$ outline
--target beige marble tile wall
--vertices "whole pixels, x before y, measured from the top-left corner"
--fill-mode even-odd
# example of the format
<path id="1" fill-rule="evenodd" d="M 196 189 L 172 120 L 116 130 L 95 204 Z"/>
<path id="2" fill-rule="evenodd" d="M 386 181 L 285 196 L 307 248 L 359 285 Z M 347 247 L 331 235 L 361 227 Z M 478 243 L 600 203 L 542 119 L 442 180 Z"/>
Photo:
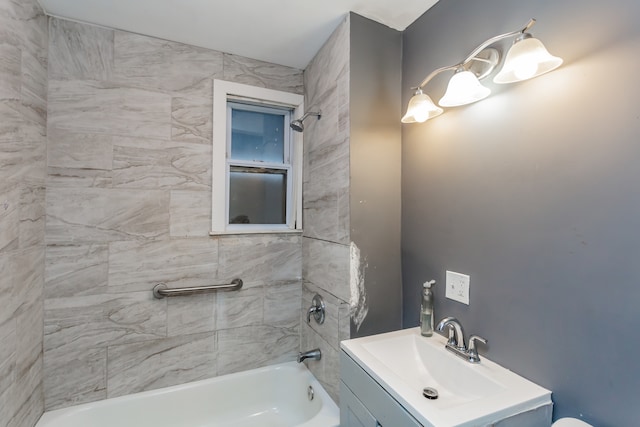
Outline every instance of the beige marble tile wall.
<path id="1" fill-rule="evenodd" d="M 300 345 L 300 307 L 302 296 L 302 237 L 271 235 L 209 238 L 211 193 L 212 79 L 217 78 L 298 93 L 303 93 L 302 71 L 219 52 L 51 18 L 49 30 L 49 75 L 46 251 L 44 305 L 44 396 L 47 410 L 295 359 Z M 159 300 L 152 299 L 151 288 L 161 280 L 175 287 L 223 282 L 240 276 L 246 285 L 240 292 Z"/>
<path id="2" fill-rule="evenodd" d="M 32 427 L 43 412 L 42 374 L 43 370 L 43 309 L 45 206 L 46 107 L 47 91 L 47 20 L 35 0 L 0 0 L 0 427 Z"/>
<path id="3" fill-rule="evenodd" d="M 349 190 L 349 150 L 350 134 L 349 119 L 350 37 L 350 18 L 346 17 L 307 68 L 304 75 L 306 110 L 322 109 L 322 118 L 318 121 L 311 119 L 305 122 L 305 149 L 303 209 L 304 218 L 303 251 L 303 294 L 301 347 L 305 350 L 320 347 L 323 353 L 322 361 L 310 361 L 306 364 L 335 400 L 338 401 L 339 379 L 339 341 L 350 336 L 349 302 L 350 298 L 349 279 L 350 275 Z M 319 293 L 325 299 L 327 319 L 323 325 L 318 325 L 312 320 L 310 324 L 306 324 L 306 312 L 315 293 Z"/>

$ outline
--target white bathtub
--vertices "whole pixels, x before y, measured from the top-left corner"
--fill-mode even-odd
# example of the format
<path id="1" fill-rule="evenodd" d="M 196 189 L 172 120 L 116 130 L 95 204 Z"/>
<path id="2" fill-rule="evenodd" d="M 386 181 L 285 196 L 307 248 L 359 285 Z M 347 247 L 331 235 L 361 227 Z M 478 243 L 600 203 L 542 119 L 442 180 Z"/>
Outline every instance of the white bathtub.
<path id="1" fill-rule="evenodd" d="M 47 412 L 41 418 L 35 427 L 255 427 L 322 427 L 339 426 L 339 411 L 336 405 L 304 365 L 290 362 L 190 383 L 105 400 Z M 308 400 L 308 387 L 313 387 L 314 400 Z"/>

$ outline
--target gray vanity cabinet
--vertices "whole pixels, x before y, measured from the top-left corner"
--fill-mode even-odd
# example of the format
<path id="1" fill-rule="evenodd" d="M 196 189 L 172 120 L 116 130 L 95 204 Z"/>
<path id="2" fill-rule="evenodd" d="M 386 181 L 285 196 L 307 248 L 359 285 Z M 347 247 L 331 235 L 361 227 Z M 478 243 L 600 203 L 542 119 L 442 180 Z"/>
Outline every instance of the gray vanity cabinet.
<path id="1" fill-rule="evenodd" d="M 420 423 L 410 414 L 350 357 L 345 352 L 341 350 L 341 359 L 340 408 L 340 415 L 341 427 L 423 427 Z"/>
<path id="2" fill-rule="evenodd" d="M 380 425 L 375 418 L 364 405 L 351 391 L 342 380 L 340 383 L 340 422 L 341 427 L 378 427 Z"/>

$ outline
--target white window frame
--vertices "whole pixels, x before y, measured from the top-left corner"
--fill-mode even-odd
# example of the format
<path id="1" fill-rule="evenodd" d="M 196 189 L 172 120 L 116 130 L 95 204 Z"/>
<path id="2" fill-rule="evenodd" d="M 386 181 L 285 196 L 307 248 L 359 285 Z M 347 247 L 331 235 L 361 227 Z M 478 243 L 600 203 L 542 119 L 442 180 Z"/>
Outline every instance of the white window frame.
<path id="1" fill-rule="evenodd" d="M 237 234 L 302 232 L 302 170 L 303 140 L 302 133 L 286 130 L 290 132 L 291 189 L 287 191 L 287 224 L 228 224 L 229 198 L 229 148 L 227 144 L 227 136 L 230 131 L 230 120 L 227 103 L 235 101 L 270 106 L 279 106 L 291 109 L 291 121 L 302 117 L 304 109 L 304 99 L 302 95 L 247 85 L 238 83 L 215 79 L 213 83 L 213 139 L 212 162 L 212 219 L 210 235 Z"/>

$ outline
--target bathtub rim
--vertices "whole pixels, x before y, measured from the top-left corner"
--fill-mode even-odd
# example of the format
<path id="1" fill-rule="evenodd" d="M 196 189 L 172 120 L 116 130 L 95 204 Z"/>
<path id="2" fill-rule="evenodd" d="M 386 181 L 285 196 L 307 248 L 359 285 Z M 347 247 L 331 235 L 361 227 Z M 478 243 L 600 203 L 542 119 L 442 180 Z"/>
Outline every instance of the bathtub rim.
<path id="1" fill-rule="evenodd" d="M 325 420 L 335 418 L 336 426 L 339 426 L 339 408 L 318 380 L 304 364 L 291 361 L 233 373 L 226 374 L 200 380 L 144 391 L 129 394 L 75 405 L 44 412 L 34 427 L 47 427 L 61 418 L 67 417 L 79 412 L 88 411 L 95 407 L 117 404 L 118 401 L 127 401 L 133 399 L 153 398 L 153 396 L 166 394 L 203 386 L 226 379 L 245 377 L 269 371 L 288 369 L 304 371 L 300 374 L 306 375 L 311 378 L 311 384 L 314 389 L 315 396 L 322 398 L 322 404 L 319 411 L 313 418 L 305 422 L 300 426 L 313 426 L 312 421 L 318 418 Z"/>

